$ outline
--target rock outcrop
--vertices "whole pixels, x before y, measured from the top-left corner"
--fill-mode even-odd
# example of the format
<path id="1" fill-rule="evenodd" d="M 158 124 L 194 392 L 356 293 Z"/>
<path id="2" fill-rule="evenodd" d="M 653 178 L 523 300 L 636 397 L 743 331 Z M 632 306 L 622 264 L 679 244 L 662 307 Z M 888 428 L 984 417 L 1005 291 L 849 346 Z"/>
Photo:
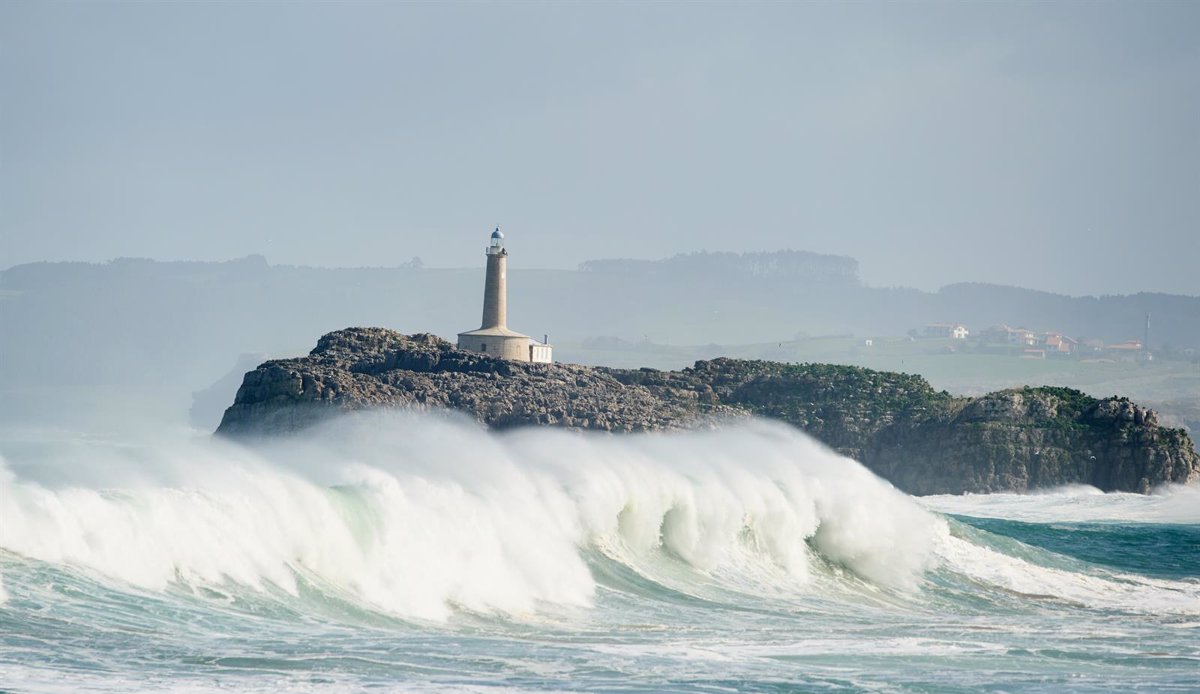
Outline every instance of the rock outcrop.
<path id="1" fill-rule="evenodd" d="M 1185 431 L 1158 426 L 1156 414 L 1121 398 L 1095 399 L 1072 389 L 1043 387 L 1001 391 L 977 398 L 958 398 L 934 390 L 920 377 L 845 366 L 716 359 L 680 371 L 626 370 L 563 364 L 518 363 L 455 349 L 449 342 L 428 334 L 406 335 L 384 329 L 354 328 L 326 334 L 306 358 L 267 361 L 246 375 L 232 406 L 227 409 L 217 434 L 233 436 L 266 435 L 298 431 L 334 413 L 378 407 L 431 407 L 462 411 L 493 428 L 538 425 L 618 432 L 650 431 L 700 426 L 731 417 L 762 416 L 789 422 L 864 464 L 905 491 L 916 494 L 1008 491 L 1087 483 L 1101 489 L 1144 492 L 1156 485 L 1200 478 L 1200 458 Z"/>

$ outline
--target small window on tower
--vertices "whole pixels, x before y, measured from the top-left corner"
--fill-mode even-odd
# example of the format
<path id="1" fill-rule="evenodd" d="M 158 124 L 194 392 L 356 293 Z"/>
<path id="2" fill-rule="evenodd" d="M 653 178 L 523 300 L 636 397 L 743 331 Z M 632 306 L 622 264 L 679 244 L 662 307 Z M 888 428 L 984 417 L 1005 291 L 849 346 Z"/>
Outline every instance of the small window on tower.
<path id="1" fill-rule="evenodd" d="M 485 352 L 487 351 L 487 347 L 486 343 L 481 343 L 481 351 Z"/>

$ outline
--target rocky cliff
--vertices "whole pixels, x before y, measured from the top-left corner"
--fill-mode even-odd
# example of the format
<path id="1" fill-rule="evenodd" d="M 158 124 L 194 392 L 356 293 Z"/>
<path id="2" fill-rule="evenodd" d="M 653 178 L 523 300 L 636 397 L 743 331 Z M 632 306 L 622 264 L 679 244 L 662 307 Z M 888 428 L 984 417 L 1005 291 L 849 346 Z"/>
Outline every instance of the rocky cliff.
<path id="1" fill-rule="evenodd" d="M 378 407 L 428 407 L 460 410 L 495 428 L 538 425 L 621 432 L 648 431 L 697 426 L 732 417 L 755 415 L 787 421 L 864 464 L 905 491 L 921 494 L 1022 490 L 1068 484 L 1089 484 L 1105 490 L 1146 491 L 1158 484 L 1200 478 L 1200 458 L 1184 430 L 1159 427 L 1155 413 L 1118 397 L 1099 400 L 1067 388 L 1028 388 L 1003 391 L 976 398 L 958 398 L 934 390 L 921 377 L 841 366 L 716 359 L 679 371 L 623 370 L 564 364 L 520 364 L 460 350 L 432 334 L 405 335 L 384 329 L 354 328 L 326 334 L 306 358 L 267 361 L 246 375 L 232 406 L 226 410 L 217 434 L 237 436 L 287 433 L 305 428 L 332 413 Z"/>

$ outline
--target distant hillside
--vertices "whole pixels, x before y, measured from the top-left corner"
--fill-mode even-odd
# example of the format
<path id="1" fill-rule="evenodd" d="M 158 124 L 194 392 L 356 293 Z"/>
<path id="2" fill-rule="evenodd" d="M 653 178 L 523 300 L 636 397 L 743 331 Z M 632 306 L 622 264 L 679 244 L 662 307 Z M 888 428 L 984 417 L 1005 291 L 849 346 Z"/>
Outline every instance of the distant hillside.
<path id="1" fill-rule="evenodd" d="M 641 332 L 661 342 L 674 342 L 669 330 L 681 321 L 677 314 L 683 306 L 707 319 L 705 334 L 692 336 L 692 343 L 716 342 L 725 344 L 788 337 L 797 331 L 818 334 L 902 335 L 927 323 L 955 321 L 966 324 L 975 332 L 1002 324 L 1112 342 L 1142 338 L 1146 313 L 1152 314 L 1151 340 L 1153 348 L 1200 348 L 1200 297 L 1147 293 L 1125 296 L 1073 297 L 1022 288 L 978 283 L 955 283 L 933 293 L 906 288 L 877 288 L 862 286 L 854 258 L 788 250 L 771 253 L 691 253 L 657 261 L 614 259 L 587 261 L 579 269 L 590 276 L 592 286 L 605 287 L 617 304 L 626 301 L 640 302 L 638 328 L 609 334 L 637 338 Z M 779 326 L 774 335 L 763 335 L 758 325 Z"/>
<path id="2" fill-rule="evenodd" d="M 944 316 L 967 320 L 980 327 L 1003 323 L 1038 330 L 1056 330 L 1069 335 L 1092 337 L 1113 341 L 1142 337 L 1146 314 L 1151 313 L 1151 346 L 1158 349 L 1167 346 L 1178 348 L 1200 348 L 1200 297 L 1194 297 L 1155 293 L 1094 297 L 1074 297 L 1021 288 L 978 283 L 960 283 L 943 287 L 934 297 L 934 306 Z"/>
<path id="3" fill-rule="evenodd" d="M 708 278 L 728 278 L 795 281 L 811 284 L 825 283 L 841 286 L 856 287 L 860 284 L 857 260 L 844 256 L 827 255 L 789 249 L 773 252 L 742 253 L 720 252 L 700 252 L 684 254 L 661 260 L 604 259 L 586 261 L 578 266 L 584 272 L 647 276 L 654 275 L 701 280 Z"/>
<path id="4" fill-rule="evenodd" d="M 242 353 L 284 354 L 302 350 L 311 337 L 348 324 L 385 325 L 412 332 L 425 331 L 448 337 L 478 325 L 484 264 L 464 269 L 429 269 L 414 263 L 392 268 L 329 269 L 271 265 L 261 255 L 224 262 L 162 262 L 124 258 L 107 263 L 33 263 L 0 272 L 0 382 L 7 385 L 154 384 L 202 389 L 225 375 Z M 929 322 L 962 321 L 975 330 L 998 322 L 1112 341 L 1141 337 L 1145 312 L 1153 313 L 1152 343 L 1200 349 L 1200 298 L 1155 294 L 1076 298 L 1014 288 L 974 284 L 953 285 L 936 292 L 862 287 L 854 259 L 795 251 L 744 254 L 692 253 L 660 261 L 591 260 L 575 271 L 523 269 L 519 249 L 510 259 L 510 324 L 516 329 L 566 343 L 603 335 L 668 344 L 749 344 L 787 339 L 797 334 L 899 335 Z"/>
<path id="5" fill-rule="evenodd" d="M 389 324 L 436 324 L 435 315 L 455 306 L 453 291 L 461 285 L 461 311 L 477 301 L 473 273 L 463 271 L 457 281 L 445 270 L 444 290 L 423 305 L 405 297 L 422 297 L 428 285 L 414 268 L 319 269 L 269 265 L 261 255 L 223 262 L 161 262 L 143 259 L 119 259 L 106 263 L 38 263 L 16 266 L 0 274 L 0 382 L 7 385 L 168 384 L 204 388 L 230 369 L 241 353 L 286 352 L 303 343 L 305 333 L 317 326 L 337 327 L 351 314 L 357 320 L 383 321 Z"/>

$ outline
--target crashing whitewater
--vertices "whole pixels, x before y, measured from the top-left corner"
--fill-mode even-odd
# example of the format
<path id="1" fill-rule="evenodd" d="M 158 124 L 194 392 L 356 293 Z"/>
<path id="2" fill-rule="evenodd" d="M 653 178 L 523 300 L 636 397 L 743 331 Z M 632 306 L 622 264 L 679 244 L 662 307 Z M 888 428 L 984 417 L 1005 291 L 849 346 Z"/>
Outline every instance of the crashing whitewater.
<path id="1" fill-rule="evenodd" d="M 129 442 L 43 441 L 9 454 L 0 470 L 0 685 L 36 692 L 70 686 L 118 691 L 136 681 L 165 689 L 374 687 L 677 690 L 811 688 L 1113 688 L 1137 681 L 1168 689 L 1200 685 L 1200 565 L 1181 547 L 1167 572 L 1136 552 L 1200 540 L 1196 489 L 1183 488 L 1148 497 L 1067 490 L 1038 496 L 912 498 L 788 426 L 760 421 L 709 431 L 618 437 L 533 429 L 497 435 L 455 418 L 392 413 L 346 418 L 308 437 L 248 447 L 202 438 Z M 1075 537 L 1038 544 L 1046 526 L 1080 520 L 1078 539 L 1103 543 L 1117 527 L 1128 561 L 1106 564 L 1104 552 L 1072 554 Z M 1078 519 L 1054 515 L 1085 508 Z"/>

